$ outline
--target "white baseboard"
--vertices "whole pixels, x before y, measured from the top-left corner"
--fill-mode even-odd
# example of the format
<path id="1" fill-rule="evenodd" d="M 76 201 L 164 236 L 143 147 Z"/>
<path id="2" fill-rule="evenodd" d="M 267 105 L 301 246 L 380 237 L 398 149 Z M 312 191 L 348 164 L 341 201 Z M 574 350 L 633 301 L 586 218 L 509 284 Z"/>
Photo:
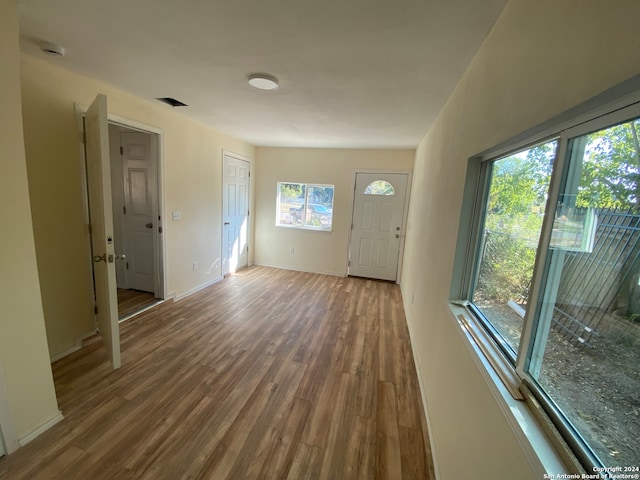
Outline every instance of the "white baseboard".
<path id="1" fill-rule="evenodd" d="M 20 447 L 24 446 L 52 427 L 58 423 L 63 420 L 64 417 L 59 410 L 53 417 L 39 427 L 34 430 L 30 433 L 18 440 Z"/>
<path id="2" fill-rule="evenodd" d="M 74 340 L 74 346 L 66 350 L 55 355 L 50 358 L 50 362 L 53 363 L 81 349 L 84 341 L 88 338 L 96 334 L 96 331 L 92 331 L 85 334 L 79 338 L 77 336 Z"/>
<path id="3" fill-rule="evenodd" d="M 412 330 L 411 323 L 407 320 L 407 327 L 408 327 L 411 344 L 412 354 L 418 380 L 425 418 L 427 426 L 427 430 L 435 476 L 435 480 L 441 479 L 438 463 L 434 440 L 431 433 L 433 432 L 428 408 L 428 404 L 426 392 L 421 371 L 420 364 L 413 348 L 413 340 L 415 337 Z M 403 297 L 402 295 L 404 305 L 404 294 Z M 406 308 L 405 311 L 405 319 L 406 317 Z"/>
<path id="4" fill-rule="evenodd" d="M 224 278 L 223 276 L 219 276 L 209 281 L 190 290 L 181 294 L 177 295 L 173 294 L 174 301 L 179 301 L 204 289 L 218 282 Z"/>
<path id="5" fill-rule="evenodd" d="M 80 350 L 81 346 L 79 345 L 74 345 L 74 346 L 66 350 L 55 355 L 50 358 L 50 361 L 52 364 L 61 359 L 79 350 Z"/>
<path id="6" fill-rule="evenodd" d="M 254 265 L 285 270 L 298 271 L 303 272 L 320 274 L 332 276 L 346 277 L 346 273 L 342 272 L 330 272 L 318 270 L 298 268 L 284 265 L 280 265 L 261 263 L 254 263 Z"/>

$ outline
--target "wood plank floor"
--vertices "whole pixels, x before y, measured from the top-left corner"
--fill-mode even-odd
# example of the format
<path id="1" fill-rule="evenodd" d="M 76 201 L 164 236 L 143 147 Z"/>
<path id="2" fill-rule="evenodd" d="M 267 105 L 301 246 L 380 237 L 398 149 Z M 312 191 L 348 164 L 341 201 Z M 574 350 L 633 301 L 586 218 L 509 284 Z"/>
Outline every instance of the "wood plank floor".
<path id="1" fill-rule="evenodd" d="M 0 479 L 118 479 L 368 479 L 435 479 L 425 432 L 418 385 L 398 286 L 390 283 L 289 271 L 253 266 L 179 302 L 165 302 L 121 325 L 123 368 L 111 371 L 99 339 L 53 365 L 57 395 L 65 420 L 13 454 L 0 459 Z"/>
<path id="2" fill-rule="evenodd" d="M 153 293 L 130 289 L 121 289 L 119 288 L 117 292 L 118 310 L 119 318 L 122 319 L 151 305 L 158 301 L 155 297 Z"/>

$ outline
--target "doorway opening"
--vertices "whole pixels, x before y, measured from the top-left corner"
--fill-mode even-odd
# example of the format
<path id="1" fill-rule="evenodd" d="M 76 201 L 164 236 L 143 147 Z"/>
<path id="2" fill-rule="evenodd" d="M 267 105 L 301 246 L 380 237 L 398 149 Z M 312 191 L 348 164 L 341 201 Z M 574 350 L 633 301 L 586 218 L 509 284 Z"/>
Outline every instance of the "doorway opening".
<path id="1" fill-rule="evenodd" d="M 99 93 L 86 111 L 76 104 L 78 125 L 83 133 L 81 143 L 84 169 L 86 198 L 85 211 L 88 225 L 91 269 L 93 284 L 93 298 L 96 326 L 106 350 L 109 361 L 114 369 L 120 368 L 121 360 L 118 305 L 118 282 L 123 290 L 141 290 L 153 295 L 153 303 L 159 303 L 165 296 L 164 256 L 161 167 L 161 131 L 127 120 L 121 120 L 108 114 L 107 97 Z M 137 311 L 151 307 L 138 305 Z"/>
<path id="2" fill-rule="evenodd" d="M 116 275 L 119 321 L 125 320 L 162 301 L 164 297 L 164 290 L 162 270 L 162 228 L 160 210 L 159 155 L 159 135 L 120 123 L 109 121 L 109 140 L 112 204 L 115 250 L 120 254 L 116 263 Z"/>

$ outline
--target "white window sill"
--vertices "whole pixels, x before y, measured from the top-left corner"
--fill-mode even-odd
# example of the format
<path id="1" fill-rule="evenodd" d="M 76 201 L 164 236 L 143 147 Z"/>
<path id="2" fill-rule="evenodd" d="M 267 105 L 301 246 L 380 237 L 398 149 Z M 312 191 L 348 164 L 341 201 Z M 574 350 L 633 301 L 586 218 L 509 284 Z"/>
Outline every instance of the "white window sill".
<path id="1" fill-rule="evenodd" d="M 310 226 L 293 225 L 283 224 L 276 224 L 276 227 L 281 228 L 304 230 L 320 232 L 324 232 L 331 233 L 332 231 L 332 227 L 327 228 Z"/>
<path id="2" fill-rule="evenodd" d="M 488 343 L 486 333 L 474 316 L 462 305 L 449 303 L 449 312 L 463 341 L 516 437 L 534 472 L 541 479 L 546 474 L 576 473 L 569 471 L 557 449 L 546 434 L 540 422 L 532 410 L 537 406 L 526 400 L 519 388 L 520 382 L 513 368 L 492 343 Z"/>

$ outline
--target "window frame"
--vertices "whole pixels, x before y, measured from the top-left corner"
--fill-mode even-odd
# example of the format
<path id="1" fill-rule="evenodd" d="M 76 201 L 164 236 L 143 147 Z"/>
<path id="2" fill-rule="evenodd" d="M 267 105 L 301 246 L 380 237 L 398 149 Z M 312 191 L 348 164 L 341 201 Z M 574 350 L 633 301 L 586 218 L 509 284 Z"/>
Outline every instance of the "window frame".
<path id="1" fill-rule="evenodd" d="M 545 420 L 540 422 L 546 430 L 551 428 L 552 447 L 560 453 L 565 464 L 574 466 L 576 472 L 585 471 L 593 472 L 593 467 L 603 467 L 579 432 L 573 428 L 562 411 L 553 400 L 537 383 L 529 371 L 539 325 L 540 305 L 539 299 L 544 292 L 548 264 L 547 260 L 556 206 L 554 202 L 560 191 L 566 169 L 568 148 L 572 139 L 640 116 L 640 75 L 563 114 L 510 140 L 469 159 L 466 176 L 450 293 L 450 308 L 465 338 L 476 345 L 475 350 L 482 357 L 478 362 L 490 365 L 513 399 L 539 404 Z M 493 163 L 501 158 L 555 139 L 558 141 L 541 233 L 539 239 L 528 302 L 530 306 L 525 313 L 518 350 L 514 355 L 491 323 L 473 303 L 472 298 L 481 257 L 482 241 Z"/>
<path id="2" fill-rule="evenodd" d="M 396 194 L 395 188 L 392 184 L 387 181 L 382 179 L 378 179 L 370 183 L 365 189 L 363 193 L 363 195 L 379 196 L 395 196 Z M 368 192 L 369 188 L 374 184 L 379 182 L 383 183 L 389 186 L 391 190 L 389 191 L 392 193 L 372 193 Z"/>
<path id="3" fill-rule="evenodd" d="M 280 227 L 307 230 L 323 232 L 332 232 L 333 228 L 333 208 L 335 201 L 335 185 L 327 184 L 300 182 L 288 181 L 277 181 L 276 213 L 275 224 L 276 227 Z M 306 214 L 309 203 L 309 191 L 314 188 L 331 188 L 333 193 L 332 195 L 331 210 L 331 221 L 328 227 L 309 225 L 306 224 Z M 304 186 L 304 201 L 302 207 L 303 215 L 302 219 L 303 223 L 299 225 L 297 224 L 290 224 L 280 223 L 281 191 L 281 185 L 290 184 Z"/>

